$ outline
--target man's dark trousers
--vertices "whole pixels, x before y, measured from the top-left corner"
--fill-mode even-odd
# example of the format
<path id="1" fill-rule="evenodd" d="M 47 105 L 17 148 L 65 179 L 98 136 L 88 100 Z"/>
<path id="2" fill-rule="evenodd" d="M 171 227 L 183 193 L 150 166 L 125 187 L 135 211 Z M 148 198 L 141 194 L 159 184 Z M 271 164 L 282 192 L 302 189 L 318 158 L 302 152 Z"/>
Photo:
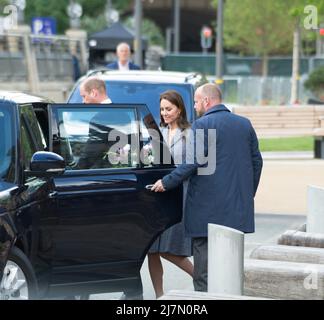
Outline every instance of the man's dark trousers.
<path id="1" fill-rule="evenodd" d="M 200 237 L 198 238 L 193 238 L 193 247 L 194 267 L 194 271 L 193 282 L 195 291 L 202 291 L 207 292 L 208 276 L 208 237 Z"/>

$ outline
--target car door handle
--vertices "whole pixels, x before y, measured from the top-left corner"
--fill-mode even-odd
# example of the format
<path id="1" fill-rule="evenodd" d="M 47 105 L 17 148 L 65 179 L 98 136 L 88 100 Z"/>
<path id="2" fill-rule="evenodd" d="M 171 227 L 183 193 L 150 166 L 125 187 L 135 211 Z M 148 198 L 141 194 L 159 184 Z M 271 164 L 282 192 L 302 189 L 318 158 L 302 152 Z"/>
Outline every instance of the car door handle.
<path id="1" fill-rule="evenodd" d="M 146 185 L 145 188 L 145 189 L 150 190 L 151 190 L 154 185 L 155 184 L 148 184 L 150 185 Z"/>
<path id="2" fill-rule="evenodd" d="M 52 191 L 54 192 L 49 193 L 48 197 L 51 199 L 53 199 L 57 197 L 58 192 L 56 191 Z"/>

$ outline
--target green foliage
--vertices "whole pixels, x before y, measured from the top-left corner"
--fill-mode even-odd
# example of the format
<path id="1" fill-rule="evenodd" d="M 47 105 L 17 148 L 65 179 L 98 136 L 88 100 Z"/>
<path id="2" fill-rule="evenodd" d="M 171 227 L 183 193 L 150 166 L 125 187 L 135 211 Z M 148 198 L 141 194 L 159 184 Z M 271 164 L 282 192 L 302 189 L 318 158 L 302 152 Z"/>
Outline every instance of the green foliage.
<path id="1" fill-rule="evenodd" d="M 143 19 L 142 24 L 142 34 L 148 39 L 149 45 L 155 45 L 164 46 L 165 42 L 162 32 L 158 26 L 151 20 L 147 19 Z M 127 26 L 130 30 L 134 30 L 134 21 L 133 17 L 130 17 L 125 20 L 125 26 Z"/>
<path id="2" fill-rule="evenodd" d="M 305 82 L 304 84 L 305 88 L 313 92 L 316 96 L 320 97 L 320 96 L 324 90 L 324 66 L 322 66 L 315 69 L 310 73 L 308 78 Z"/>
<path id="3" fill-rule="evenodd" d="M 66 11 L 68 2 L 65 0 L 27 0 L 26 3 L 25 15 L 25 19 L 26 23 L 31 24 L 32 18 L 37 16 L 52 17 L 56 18 L 57 24 L 57 33 L 63 33 L 69 26 L 69 18 Z"/>
<path id="4" fill-rule="evenodd" d="M 107 22 L 105 16 L 106 4 L 107 6 L 107 0 L 79 0 L 79 3 L 82 5 L 84 14 L 81 19 L 81 27 L 87 31 L 90 34 L 94 33 L 103 29 L 107 27 Z M 118 10 L 121 16 L 123 12 L 127 9 L 132 2 L 129 0 L 120 0 L 116 1 L 112 0 L 112 5 L 114 9 Z"/>
<path id="5" fill-rule="evenodd" d="M 69 18 L 67 12 L 68 0 L 26 0 L 25 19 L 26 23 L 31 24 L 32 17 L 43 16 L 50 16 L 56 18 L 57 24 L 57 31 L 62 34 L 70 27 Z M 106 23 L 104 14 L 107 3 L 107 0 L 75 0 L 82 5 L 83 10 L 83 14 L 81 18 L 81 25 L 90 33 L 97 31 L 105 27 Z M 113 7 L 121 12 L 127 8 L 128 8 L 131 2 L 130 0 L 112 0 Z M 6 1 L 4 0 L 0 0 L 0 7 Z"/>
<path id="6" fill-rule="evenodd" d="M 294 31 L 298 19 L 302 25 L 305 15 L 304 10 L 305 6 L 310 5 L 316 6 L 318 11 L 318 22 L 320 23 L 324 13 L 324 0 L 318 0 L 246 0 L 242 1 L 232 0 L 226 0 L 224 3 L 224 44 L 226 48 L 245 54 L 269 55 L 272 54 L 290 54 L 292 50 L 293 31 Z M 303 37 L 314 40 L 314 32 L 310 31 L 311 35 L 304 29 Z M 217 7 L 217 0 L 213 0 L 213 4 Z"/>
<path id="7" fill-rule="evenodd" d="M 103 29 L 107 27 L 107 22 L 104 14 L 101 14 L 96 17 L 92 17 L 87 15 L 83 16 L 81 20 L 81 28 L 85 30 L 90 34 L 94 33 Z"/>
<path id="8" fill-rule="evenodd" d="M 83 17 L 85 16 L 92 17 L 96 17 L 100 15 L 103 15 L 107 1 L 105 0 L 90 0 L 92 1 L 86 0 L 79 0 L 78 2 L 82 5 L 83 11 Z"/>
<path id="9" fill-rule="evenodd" d="M 5 6 L 9 4 L 9 1 L 7 0 L 0 0 L 0 16 L 4 16 L 3 10 Z"/>
<path id="10" fill-rule="evenodd" d="M 274 53 L 287 53 L 291 51 L 292 45 L 292 33 L 294 27 L 292 21 L 287 15 L 288 8 L 285 1 L 277 0 L 247 0 L 243 1 L 227 0 L 224 7 L 224 38 L 225 46 L 231 49 L 247 54 L 267 55 Z"/>

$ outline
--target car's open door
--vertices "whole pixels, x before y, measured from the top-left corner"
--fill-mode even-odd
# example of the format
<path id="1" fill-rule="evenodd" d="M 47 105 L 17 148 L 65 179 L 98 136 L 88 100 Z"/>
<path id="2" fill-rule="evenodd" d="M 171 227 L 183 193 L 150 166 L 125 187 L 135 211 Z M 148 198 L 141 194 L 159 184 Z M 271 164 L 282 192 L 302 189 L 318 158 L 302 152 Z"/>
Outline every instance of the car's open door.
<path id="1" fill-rule="evenodd" d="M 112 280 L 122 283 L 123 279 L 138 275 L 147 251 L 154 240 L 165 229 L 182 219 L 182 187 L 165 193 L 153 193 L 146 187 L 166 175 L 174 168 L 172 164 L 165 164 L 154 161 L 154 157 L 162 158 L 163 152 L 155 149 L 164 143 L 162 137 L 158 130 L 156 138 L 148 136 L 148 129 L 156 128 L 153 118 L 144 105 L 115 105 L 53 104 L 49 107 L 50 121 L 50 150 L 62 155 L 66 160 L 66 170 L 64 174 L 54 178 L 56 211 L 59 223 L 53 236 L 55 249 L 53 264 L 54 270 L 53 282 L 64 283 L 68 279 L 70 283 L 101 281 L 100 287 L 105 283 L 111 287 Z"/>

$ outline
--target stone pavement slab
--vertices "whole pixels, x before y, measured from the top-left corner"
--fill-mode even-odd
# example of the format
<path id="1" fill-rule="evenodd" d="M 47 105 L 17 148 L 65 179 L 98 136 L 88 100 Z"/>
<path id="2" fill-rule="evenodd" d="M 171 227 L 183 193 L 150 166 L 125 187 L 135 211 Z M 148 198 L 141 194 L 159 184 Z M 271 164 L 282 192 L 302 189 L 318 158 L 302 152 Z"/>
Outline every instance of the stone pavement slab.
<path id="1" fill-rule="evenodd" d="M 324 186 L 324 160 L 320 159 L 305 159 L 307 160 L 297 159 L 290 160 L 275 159 L 271 160 L 265 159 L 259 186 L 255 199 L 255 211 L 259 213 L 288 214 L 294 214 L 307 215 L 307 185 Z"/>

